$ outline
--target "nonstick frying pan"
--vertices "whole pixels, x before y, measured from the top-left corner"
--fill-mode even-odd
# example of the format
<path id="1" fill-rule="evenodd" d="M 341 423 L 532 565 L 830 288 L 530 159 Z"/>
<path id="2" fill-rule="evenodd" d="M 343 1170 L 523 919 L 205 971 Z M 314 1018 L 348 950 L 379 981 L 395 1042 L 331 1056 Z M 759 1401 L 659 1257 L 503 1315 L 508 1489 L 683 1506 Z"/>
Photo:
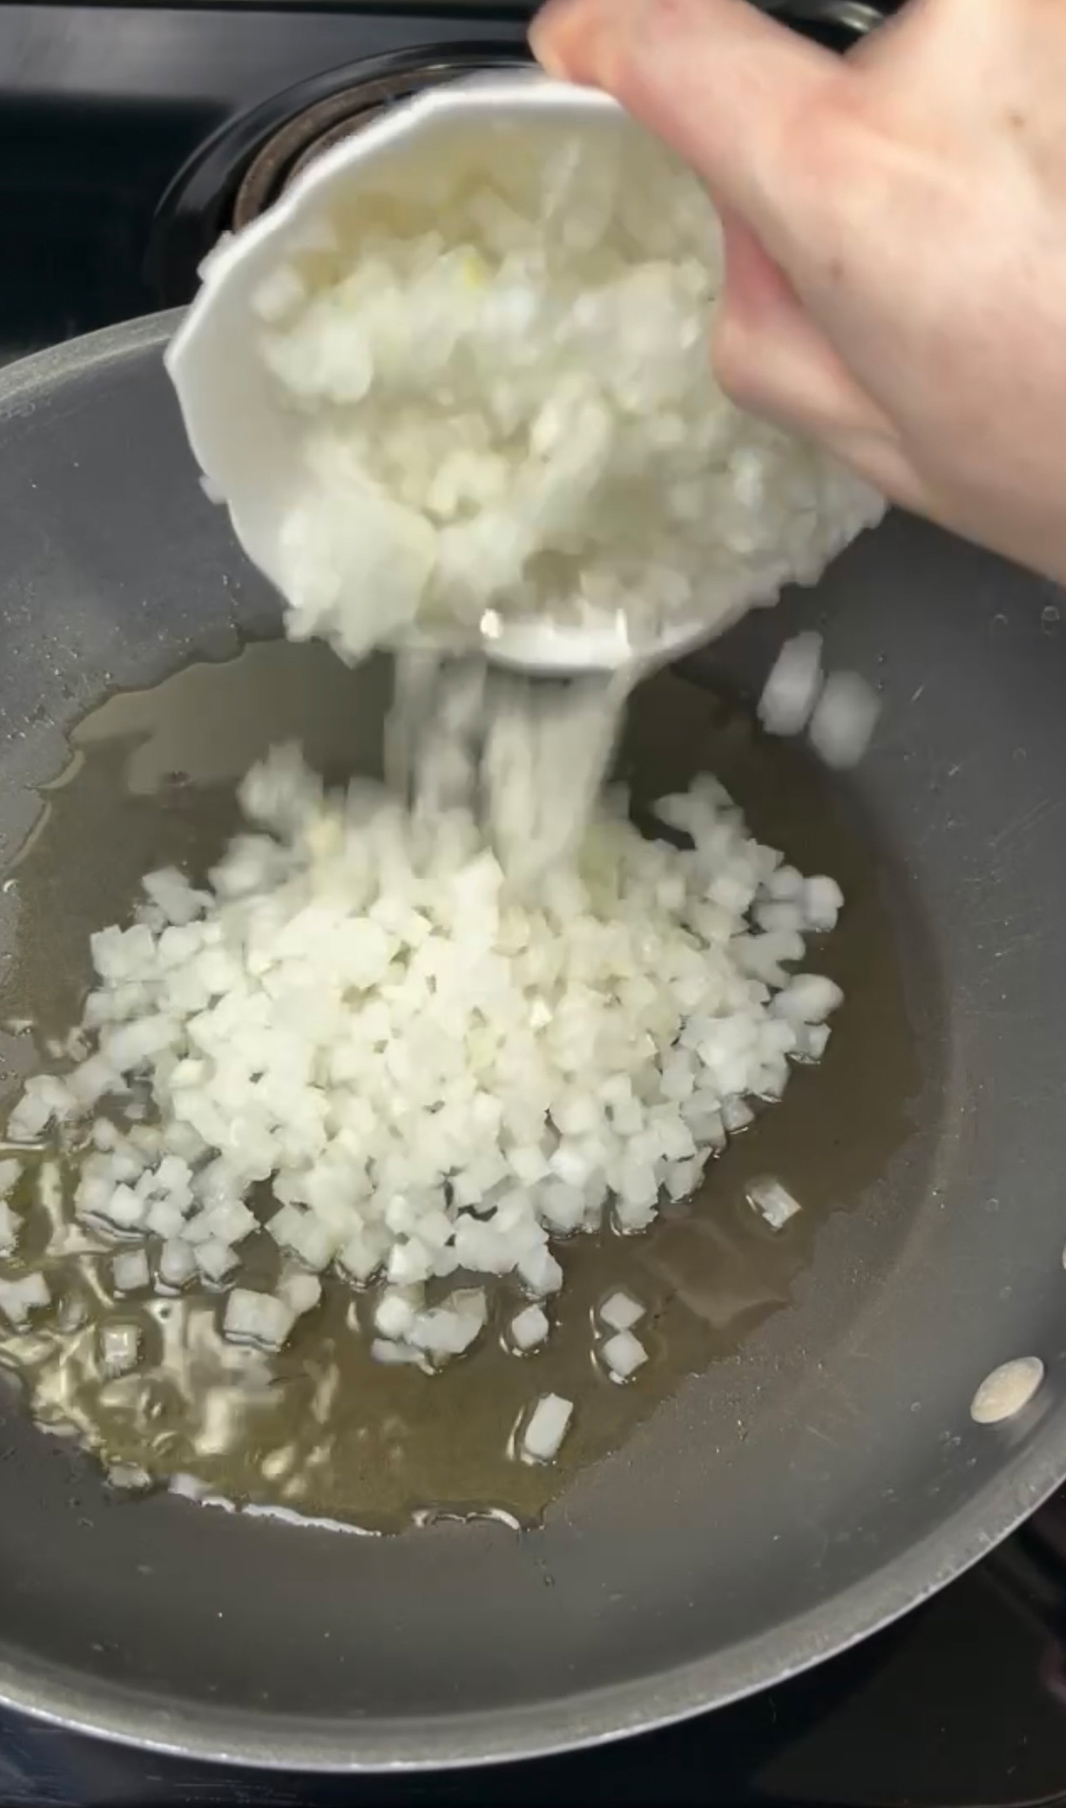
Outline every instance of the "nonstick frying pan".
<path id="1" fill-rule="evenodd" d="M 356 1537 L 202 1510 L 169 1496 L 117 1500 L 88 1460 L 32 1427 L 15 1398 L 0 1392 L 0 1698 L 35 1713 L 146 1745 L 251 1763 L 330 1768 L 467 1763 L 593 1742 L 710 1708 L 793 1674 L 892 1620 L 978 1559 L 1066 1477 L 1066 1033 L 1066 947 L 1060 927 L 1066 888 L 1066 602 L 1056 589 L 918 522 L 896 515 L 850 550 L 815 591 L 791 596 L 651 688 L 640 702 L 637 759 L 684 759 L 680 738 L 722 690 L 753 696 L 784 635 L 813 624 L 825 632 L 828 663 L 862 670 L 883 687 L 883 728 L 861 768 L 837 785 L 840 808 L 875 848 L 876 888 L 891 921 L 921 1071 L 905 1102 L 909 1126 L 882 1172 L 820 1227 L 813 1260 L 784 1309 L 765 1319 L 731 1356 L 684 1383 L 617 1454 L 578 1475 L 536 1529 L 442 1521 L 388 1538 Z M 278 632 L 278 602 L 238 555 L 224 517 L 200 492 L 161 360 L 177 316 L 157 316 L 43 353 L 0 376 L 0 856 L 13 856 L 40 808 L 36 789 L 64 768 L 69 729 L 110 690 L 150 685 L 192 659 L 230 657 L 244 639 Z M 973 1422 L 974 1390 L 999 1363 L 1037 1356 L 1045 1378 L 1026 1409 L 996 1425 Z M 847 1058 L 893 1082 L 875 1020 Z M 842 1101 L 824 1163 L 860 1133 Z"/>
<path id="2" fill-rule="evenodd" d="M 1066 1218 L 1061 1177 L 1066 1167 L 1066 949 L 1059 924 L 1066 887 L 1066 637 L 1052 588 L 914 521 L 897 516 L 849 551 L 818 589 L 750 622 L 675 678 L 697 712 L 705 684 L 757 687 L 777 640 L 801 624 L 823 625 L 829 659 L 881 677 L 886 726 L 845 792 L 877 848 L 886 907 L 894 914 L 922 1071 L 904 1144 L 875 1185 L 821 1228 L 813 1264 L 787 1308 L 660 1410 L 619 1455 L 579 1476 L 536 1531 L 442 1523 L 383 1540 L 226 1517 L 168 1497 L 116 1503 L 88 1463 L 31 1427 L 16 1403 L 0 1395 L 5 1461 L 0 1499 L 0 1696 L 28 1708 L 134 1740 L 245 1761 L 328 1766 L 466 1761 L 593 1740 L 717 1704 L 798 1670 L 888 1621 L 979 1557 L 1066 1475 Z M 41 354 L 0 380 L 0 623 L 0 833 L 13 851 L 38 808 L 33 789 L 64 765 L 64 731 L 109 689 L 149 684 L 196 656 L 221 657 L 277 625 L 277 603 L 237 555 L 224 517 L 200 492 L 160 360 L 174 317 L 162 316 Z M 1035 1354 L 1046 1378 L 1026 1412 L 995 1427 L 974 1424 L 969 1403 L 982 1378 L 1000 1362 Z M 643 711 L 651 733 L 675 733 L 677 692 L 650 689 Z M 876 1032 L 854 1059 L 881 1059 Z"/>

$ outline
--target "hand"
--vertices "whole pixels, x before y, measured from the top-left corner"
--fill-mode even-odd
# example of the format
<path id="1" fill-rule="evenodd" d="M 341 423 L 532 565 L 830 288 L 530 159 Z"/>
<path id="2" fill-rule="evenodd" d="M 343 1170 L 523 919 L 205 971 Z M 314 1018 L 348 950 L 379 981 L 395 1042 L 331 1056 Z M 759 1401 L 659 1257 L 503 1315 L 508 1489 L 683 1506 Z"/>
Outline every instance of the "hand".
<path id="1" fill-rule="evenodd" d="M 1066 0 L 915 0 L 843 60 L 805 41 L 740 0 L 553 0 L 533 23 L 533 50 L 551 73 L 607 90 L 671 145 L 700 173 L 724 219 L 727 274 L 713 333 L 713 360 L 721 384 L 740 405 L 818 440 L 894 499 L 1066 583 Z"/>

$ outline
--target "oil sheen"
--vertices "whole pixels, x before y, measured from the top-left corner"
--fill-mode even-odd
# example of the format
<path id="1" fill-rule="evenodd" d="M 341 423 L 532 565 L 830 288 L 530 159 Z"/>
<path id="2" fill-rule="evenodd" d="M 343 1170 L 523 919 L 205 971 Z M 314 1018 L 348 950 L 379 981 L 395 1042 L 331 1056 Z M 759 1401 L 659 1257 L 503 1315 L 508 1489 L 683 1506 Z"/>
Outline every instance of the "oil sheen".
<path id="1" fill-rule="evenodd" d="M 880 858 L 829 778 L 801 751 L 761 735 L 746 712 L 696 681 L 665 673 L 640 688 L 632 703 L 619 759 L 638 821 L 647 802 L 710 769 L 731 789 L 754 831 L 808 871 L 831 872 L 845 889 L 846 909 L 815 961 L 846 990 L 824 1062 L 795 1072 L 785 1096 L 709 1166 L 698 1195 L 639 1237 L 580 1236 L 558 1247 L 566 1278 L 546 1348 L 523 1358 L 507 1351 L 503 1332 L 521 1299 L 506 1281 L 496 1286 L 489 1329 L 473 1352 L 435 1376 L 374 1363 L 358 1323 L 365 1304 L 347 1284 L 328 1278 L 323 1301 L 275 1357 L 231 1348 L 219 1335 L 222 1295 L 201 1289 L 165 1301 L 143 1294 L 116 1301 L 111 1281 L 112 1248 L 71 1226 L 68 1252 L 48 1261 L 55 1310 L 30 1332 L 0 1334 L 0 1361 L 21 1378 L 30 1410 L 43 1427 L 75 1436 L 100 1455 L 117 1482 L 149 1487 L 184 1477 L 213 1495 L 377 1530 L 399 1528 L 426 1514 L 495 1513 L 524 1524 L 537 1518 L 575 1472 L 615 1451 L 685 1378 L 736 1352 L 765 1316 L 787 1306 L 796 1276 L 816 1258 L 819 1226 L 835 1210 L 856 1209 L 908 1137 L 922 1078 L 905 1002 L 908 965 L 918 956 L 889 903 Z M 7 876 L 7 903 L 16 910 L 15 959 L 2 991 L 3 1020 L 40 1045 L 76 1022 L 91 977 L 87 939 L 94 929 L 128 917 L 144 871 L 172 862 L 201 877 L 238 823 L 233 786 L 275 742 L 295 739 L 330 781 L 380 772 L 382 729 L 392 681 L 384 660 L 350 672 L 323 647 L 263 641 L 230 662 L 192 666 L 150 691 L 112 696 L 74 731 L 69 767 L 44 794 L 37 825 Z M 595 1306 L 619 1286 L 647 1305 L 640 1334 L 652 1358 L 629 1385 L 613 1384 L 592 1359 Z M 20 1258 L 0 1267 L 14 1275 L 67 1216 L 76 1159 L 31 1161 L 20 1184 L 28 1225 Z M 512 1430 L 533 1397 L 550 1390 L 575 1400 L 573 1427 L 554 1466 L 526 1466 L 507 1454 Z M 745 1183 L 767 1173 L 782 1179 L 804 1210 L 774 1234 L 745 1202 Z M 104 1317 L 138 1327 L 143 1357 L 134 1373 L 110 1378 L 100 1370 L 98 1327 Z M 269 1285 L 277 1254 L 263 1233 L 241 1247 L 246 1266 Z"/>

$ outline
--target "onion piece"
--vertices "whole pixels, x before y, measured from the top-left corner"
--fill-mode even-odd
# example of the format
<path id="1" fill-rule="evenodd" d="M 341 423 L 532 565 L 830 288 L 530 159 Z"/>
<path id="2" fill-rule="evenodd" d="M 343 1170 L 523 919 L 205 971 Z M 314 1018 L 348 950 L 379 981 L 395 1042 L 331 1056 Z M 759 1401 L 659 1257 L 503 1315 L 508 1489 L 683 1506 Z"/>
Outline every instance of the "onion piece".
<path id="1" fill-rule="evenodd" d="M 21 1221 L 12 1209 L 6 1198 L 0 1197 L 0 1256 L 5 1257 L 11 1255 L 17 1247 L 21 1226 Z"/>
<path id="2" fill-rule="evenodd" d="M 387 1289 L 382 1295 L 375 1310 L 374 1323 L 376 1330 L 385 1337 L 398 1340 L 406 1338 L 415 1322 L 418 1310 L 412 1299 L 399 1290 Z"/>
<path id="3" fill-rule="evenodd" d="M 780 1230 L 791 1218 L 799 1213 L 801 1208 L 799 1203 L 780 1182 L 774 1179 L 765 1179 L 750 1182 L 746 1190 L 746 1197 L 749 1203 L 774 1231 Z"/>
<path id="4" fill-rule="evenodd" d="M 540 1306 L 533 1304 L 520 1311 L 511 1321 L 509 1329 L 509 1338 L 512 1348 L 519 1352 L 525 1353 L 541 1345 L 549 1335 L 550 1325 L 547 1316 Z"/>
<path id="5" fill-rule="evenodd" d="M 618 1332 L 630 1330 L 645 1314 L 646 1308 L 626 1292 L 619 1290 L 609 1295 L 598 1308 L 598 1317 L 606 1326 Z"/>
<path id="6" fill-rule="evenodd" d="M 371 1354 L 375 1361 L 388 1366 L 417 1366 L 428 1372 L 429 1367 L 424 1353 L 401 1342 L 380 1338 L 372 1341 Z"/>
<path id="7" fill-rule="evenodd" d="M 161 1287 L 170 1290 L 179 1290 L 197 1272 L 198 1266 L 194 1248 L 186 1242 L 178 1239 L 169 1239 L 163 1242 L 159 1255 L 157 1271 Z"/>
<path id="8" fill-rule="evenodd" d="M 486 1322 L 487 1306 L 483 1290 L 466 1289 L 456 1291 L 442 1304 L 416 1314 L 406 1333 L 407 1342 L 437 1360 L 464 1353 L 478 1337 Z"/>
<path id="9" fill-rule="evenodd" d="M 620 1330 L 604 1342 L 600 1349 L 600 1356 L 614 1381 L 628 1381 L 648 1359 L 646 1349 L 630 1330 Z"/>
<path id="10" fill-rule="evenodd" d="M 529 1462 L 548 1463 L 554 1460 L 568 1431 L 573 1413 L 573 1401 L 553 1393 L 547 1393 L 538 1400 L 521 1434 L 520 1451 L 523 1460 Z"/>
<path id="11" fill-rule="evenodd" d="M 840 769 L 853 766 L 862 758 L 872 738 L 880 710 L 880 701 L 870 685 L 856 673 L 842 671 L 829 674 L 811 719 L 808 732 L 813 747 L 827 765 Z"/>
<path id="12" fill-rule="evenodd" d="M 238 1287 L 231 1290 L 227 1297 L 222 1326 L 224 1335 L 232 1342 L 250 1344 L 266 1350 L 280 1350 L 291 1330 L 296 1318 L 292 1308 L 280 1298 L 274 1295 Z"/>
<path id="13" fill-rule="evenodd" d="M 219 1284 L 223 1283 L 236 1267 L 238 1262 L 236 1252 L 217 1238 L 211 1237 L 195 1246 L 196 1263 L 206 1280 Z"/>
<path id="14" fill-rule="evenodd" d="M 306 1273 L 296 1272 L 284 1277 L 278 1286 L 278 1295 L 294 1318 L 304 1315 L 314 1309 L 320 1303 L 322 1296 L 322 1285 L 316 1277 Z"/>
<path id="15" fill-rule="evenodd" d="M 766 681 L 758 705 L 759 718 L 767 732 L 781 737 L 799 734 L 807 724 L 815 707 L 822 684 L 821 635 L 804 631 L 784 643 Z"/>
<path id="16" fill-rule="evenodd" d="M 141 1248 L 123 1252 L 115 1257 L 112 1263 L 112 1278 L 115 1291 L 121 1293 L 131 1293 L 147 1287 L 150 1283 L 150 1272 L 147 1252 Z"/>
<path id="17" fill-rule="evenodd" d="M 0 1279 L 0 1309 L 15 1328 L 22 1329 L 28 1322 L 31 1312 L 42 1309 L 51 1303 L 51 1293 L 44 1275 L 37 1270 L 13 1280 Z"/>
<path id="18" fill-rule="evenodd" d="M 141 1349 L 141 1333 L 136 1325 L 112 1322 L 101 1325 L 99 1333 L 99 1359 L 101 1372 L 108 1377 L 114 1378 L 129 1372 L 137 1366 Z"/>

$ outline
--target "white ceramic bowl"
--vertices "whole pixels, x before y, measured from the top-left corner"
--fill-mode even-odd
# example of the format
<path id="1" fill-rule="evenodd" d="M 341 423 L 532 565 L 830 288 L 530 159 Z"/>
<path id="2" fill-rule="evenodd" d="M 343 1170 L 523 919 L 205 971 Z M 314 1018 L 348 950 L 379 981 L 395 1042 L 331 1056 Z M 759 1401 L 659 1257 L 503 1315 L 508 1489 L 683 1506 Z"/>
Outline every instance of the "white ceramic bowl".
<path id="1" fill-rule="evenodd" d="M 315 223 L 329 208 L 358 198 L 394 194 L 441 158 L 482 163 L 509 149 L 534 156 L 563 130 L 612 135 L 643 132 L 613 101 L 597 93 L 550 80 L 534 69 L 471 76 L 429 90 L 399 104 L 315 160 L 266 214 L 219 246 L 205 264 L 201 289 L 166 353 L 166 366 L 176 389 L 192 449 L 210 485 L 225 498 L 237 538 L 250 558 L 276 585 L 280 582 L 279 530 L 284 510 L 300 481 L 300 445 L 254 345 L 252 296 L 268 274 L 307 243 Z M 593 624 L 564 625 L 537 618 L 500 619 L 489 613 L 478 643 L 497 663 L 556 672 L 617 669 L 635 657 L 653 664 L 674 656 L 708 636 L 706 621 L 676 624 L 651 646 L 632 647 L 624 620 L 606 616 Z M 459 631 L 446 644 L 469 649 L 472 637 Z M 445 645 L 441 637 L 417 634 L 417 645 Z"/>

